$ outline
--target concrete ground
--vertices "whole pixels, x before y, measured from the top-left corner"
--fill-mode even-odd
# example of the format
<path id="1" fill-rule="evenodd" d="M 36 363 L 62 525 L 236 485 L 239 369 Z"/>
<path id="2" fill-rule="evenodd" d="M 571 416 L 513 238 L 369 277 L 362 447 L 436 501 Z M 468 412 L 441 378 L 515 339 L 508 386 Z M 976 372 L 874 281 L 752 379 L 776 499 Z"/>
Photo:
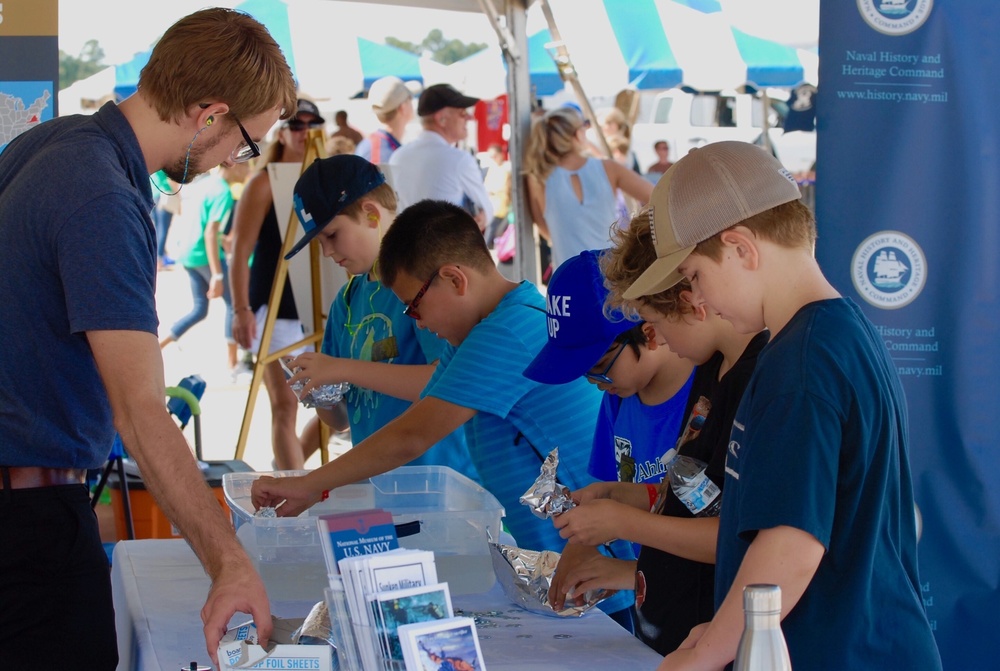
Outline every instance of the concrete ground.
<path id="1" fill-rule="evenodd" d="M 202 400 L 202 451 L 204 460 L 230 460 L 235 458 L 237 444 L 250 390 L 250 374 L 242 375 L 234 382 L 228 368 L 224 330 L 225 305 L 221 299 L 211 300 L 208 318 L 194 326 L 178 341 L 167 346 L 163 351 L 165 381 L 168 386 L 177 385 L 185 376 L 198 374 L 206 381 L 206 387 Z M 188 275 L 181 267 L 158 272 L 156 295 L 161 337 L 175 320 L 187 313 L 192 305 Z M 273 457 L 270 434 L 270 410 L 266 388 L 262 382 L 252 411 L 250 428 L 242 460 L 257 471 L 271 471 Z M 350 445 L 335 436 L 331 441 L 331 455 L 339 454 Z M 298 424 L 300 431 L 314 411 L 299 407 Z M 184 431 L 190 445 L 194 447 L 193 421 Z M 321 464 L 320 459 L 317 453 L 305 465 L 311 469 Z"/>

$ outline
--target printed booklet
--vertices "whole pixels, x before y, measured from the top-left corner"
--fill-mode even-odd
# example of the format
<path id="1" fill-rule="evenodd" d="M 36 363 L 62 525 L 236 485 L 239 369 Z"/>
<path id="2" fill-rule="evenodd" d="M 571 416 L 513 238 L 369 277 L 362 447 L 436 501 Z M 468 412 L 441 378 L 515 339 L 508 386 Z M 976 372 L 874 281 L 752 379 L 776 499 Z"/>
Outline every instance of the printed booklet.
<path id="1" fill-rule="evenodd" d="M 398 632 L 407 671 L 438 671 L 446 668 L 458 671 L 486 671 L 474 621 L 468 617 L 454 617 L 448 619 L 419 623 L 399 625 Z"/>
<path id="2" fill-rule="evenodd" d="M 439 583 L 433 585 L 375 593 L 369 601 L 375 633 L 384 659 L 404 661 L 397 631 L 400 625 L 438 620 L 454 617 L 453 613 L 448 583 Z"/>
<path id="3" fill-rule="evenodd" d="M 322 515 L 316 519 L 320 534 L 320 544 L 324 553 L 328 574 L 333 575 L 339 572 L 338 562 L 345 557 L 370 555 L 398 548 L 399 544 L 391 513 L 382 509 L 364 510 Z"/>
<path id="4" fill-rule="evenodd" d="M 380 651 L 376 647 L 375 622 L 368 602 L 376 593 L 434 585 L 438 583 L 433 551 L 400 548 L 391 551 L 370 555 L 344 557 L 338 562 L 351 619 L 361 659 L 365 669 L 379 668 Z"/>

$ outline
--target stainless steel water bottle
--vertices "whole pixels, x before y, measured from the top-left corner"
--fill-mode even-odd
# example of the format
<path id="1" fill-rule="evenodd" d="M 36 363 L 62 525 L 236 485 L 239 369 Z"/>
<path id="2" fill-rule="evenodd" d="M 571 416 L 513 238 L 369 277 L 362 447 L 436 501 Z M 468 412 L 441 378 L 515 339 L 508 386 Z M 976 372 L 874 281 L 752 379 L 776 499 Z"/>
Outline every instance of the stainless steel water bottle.
<path id="1" fill-rule="evenodd" d="M 744 598 L 745 628 L 739 643 L 734 665 L 734 671 L 791 671 L 791 664 L 785 640 L 780 626 L 781 612 L 781 593 L 779 585 L 754 584 L 744 587 Z"/>

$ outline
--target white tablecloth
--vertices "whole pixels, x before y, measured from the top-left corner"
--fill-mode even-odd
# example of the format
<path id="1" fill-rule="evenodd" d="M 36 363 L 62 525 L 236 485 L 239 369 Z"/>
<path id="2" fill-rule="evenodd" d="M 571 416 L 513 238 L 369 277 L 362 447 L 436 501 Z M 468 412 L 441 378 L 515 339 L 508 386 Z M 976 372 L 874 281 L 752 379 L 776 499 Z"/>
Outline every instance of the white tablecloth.
<path id="1" fill-rule="evenodd" d="M 209 665 L 199 614 L 210 584 L 193 552 L 183 540 L 140 540 L 119 542 L 114 549 L 112 575 L 120 655 L 119 671 L 178 671 L 194 661 Z M 477 627 L 486 666 L 491 671 L 605 670 L 619 668 L 654 669 L 662 658 L 596 609 L 581 618 L 566 619 L 536 615 L 512 605 L 496 585 L 489 593 L 453 596 L 453 608 L 477 619 Z M 272 602 L 272 614 L 281 617 L 305 617 L 315 602 Z M 247 621 L 249 616 L 236 614 L 230 625 Z"/>

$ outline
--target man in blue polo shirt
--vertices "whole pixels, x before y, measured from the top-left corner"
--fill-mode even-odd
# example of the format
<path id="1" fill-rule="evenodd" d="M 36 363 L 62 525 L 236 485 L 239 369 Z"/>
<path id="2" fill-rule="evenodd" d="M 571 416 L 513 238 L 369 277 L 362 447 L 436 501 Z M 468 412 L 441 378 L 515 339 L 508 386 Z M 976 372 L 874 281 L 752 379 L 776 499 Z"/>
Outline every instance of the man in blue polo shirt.
<path id="1" fill-rule="evenodd" d="M 85 472 L 106 462 L 117 430 L 162 510 L 183 533 L 213 581 L 202 615 L 208 653 L 215 662 L 217 645 L 235 611 L 249 612 L 267 636 L 272 623 L 263 585 L 199 470 L 183 436 L 167 412 L 155 306 L 156 251 L 149 174 L 161 170 L 180 185 L 219 163 L 230 165 L 260 154 L 256 144 L 279 117 L 295 110 L 294 81 L 285 59 L 263 25 L 242 13 L 215 7 L 182 18 L 163 35 L 142 72 L 137 93 L 118 105 L 109 103 L 92 116 L 72 116 L 45 122 L 17 137 L 0 156 L 0 360 L 0 618 L 0 649 L 4 668 L 116 668 L 117 644 L 108 567 L 84 482 Z"/>

